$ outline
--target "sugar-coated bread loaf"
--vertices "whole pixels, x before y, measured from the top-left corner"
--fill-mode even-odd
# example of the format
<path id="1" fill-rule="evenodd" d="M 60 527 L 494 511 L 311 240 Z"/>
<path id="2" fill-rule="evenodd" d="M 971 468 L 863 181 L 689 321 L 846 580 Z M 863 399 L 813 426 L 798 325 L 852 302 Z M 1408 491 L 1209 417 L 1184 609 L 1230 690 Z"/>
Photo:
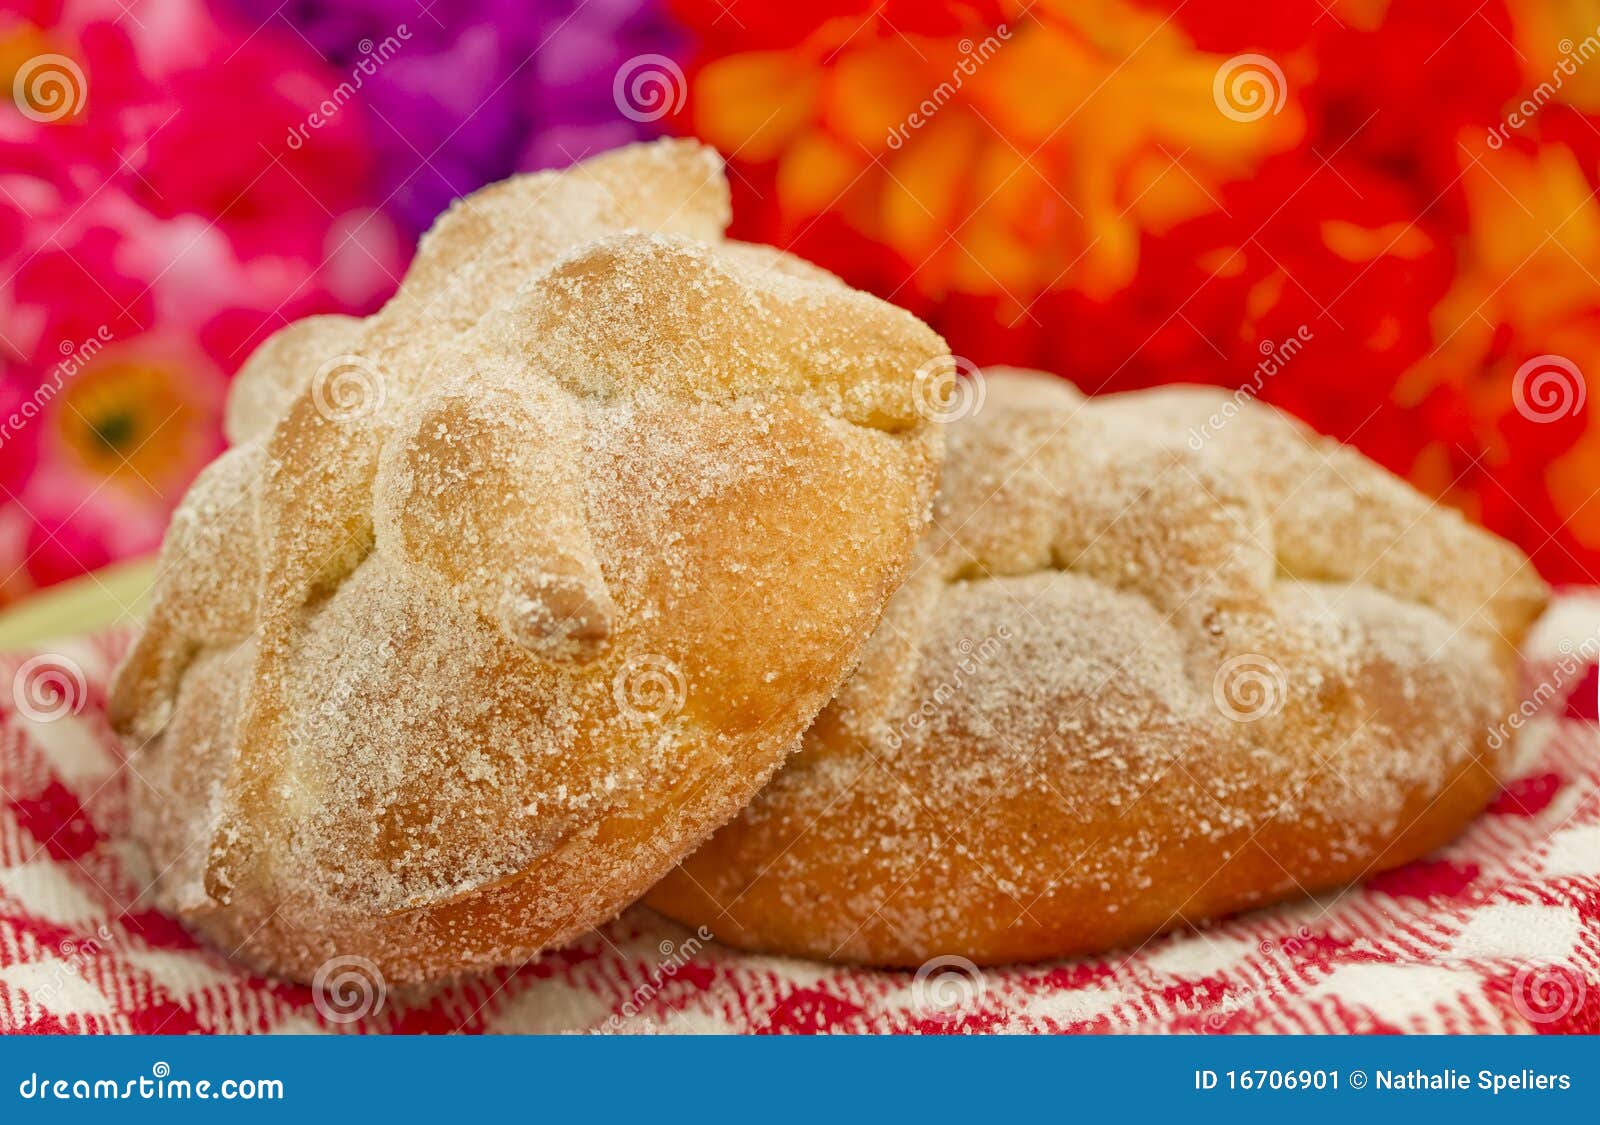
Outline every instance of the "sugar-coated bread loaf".
<path id="1" fill-rule="evenodd" d="M 1492 732 L 1516 699 L 1516 646 L 1547 597 L 1523 555 L 1355 453 L 1268 408 L 1209 389 L 1173 388 L 1087 399 L 1059 379 L 999 371 L 988 376 L 981 410 L 951 426 L 941 496 L 920 563 L 892 602 L 856 673 L 761 796 L 651 892 L 648 901 L 664 913 L 747 949 L 907 967 L 946 953 L 988 963 L 1061 957 L 1130 945 L 1183 924 L 1342 884 L 1417 857 L 1453 837 L 1494 793 L 1505 750 Z"/>
<path id="2" fill-rule="evenodd" d="M 397 295 L 372 318 L 313 317 L 283 329 L 241 371 L 226 413 L 232 449 L 204 472 L 176 514 L 163 550 L 152 613 L 113 687 L 113 719 L 133 750 L 136 833 L 152 858 L 156 899 L 217 945 L 260 969 L 306 981 L 333 957 L 363 957 L 394 984 L 520 961 L 615 914 L 749 801 L 844 679 L 907 569 L 931 506 L 943 438 L 919 407 L 919 372 L 945 355 L 943 342 L 913 317 L 783 253 L 724 241 L 729 191 L 716 155 L 690 142 L 664 142 L 616 151 L 563 172 L 516 177 L 456 203 L 425 238 Z"/>

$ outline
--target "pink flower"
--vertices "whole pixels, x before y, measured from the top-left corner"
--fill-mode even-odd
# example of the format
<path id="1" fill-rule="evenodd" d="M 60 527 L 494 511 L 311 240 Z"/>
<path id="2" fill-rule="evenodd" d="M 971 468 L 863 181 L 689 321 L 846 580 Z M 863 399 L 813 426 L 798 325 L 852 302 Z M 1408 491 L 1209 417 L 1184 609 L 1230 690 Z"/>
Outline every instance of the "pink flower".
<path id="1" fill-rule="evenodd" d="M 24 103 L 0 102 L 0 537 L 0 599 L 156 546 L 170 510 L 200 467 L 220 450 L 220 409 L 227 379 L 264 335 L 312 311 L 370 311 L 392 291 L 406 253 L 373 193 L 370 123 L 354 103 L 309 129 L 313 112 L 334 94 L 339 77 L 287 29 L 238 27 L 197 0 L 164 0 L 129 19 L 115 2 L 67 0 L 0 17 L 0 71 L 7 93 L 21 87 Z M 52 59 L 66 101 L 50 102 L 51 90 L 12 83 L 16 71 Z"/>

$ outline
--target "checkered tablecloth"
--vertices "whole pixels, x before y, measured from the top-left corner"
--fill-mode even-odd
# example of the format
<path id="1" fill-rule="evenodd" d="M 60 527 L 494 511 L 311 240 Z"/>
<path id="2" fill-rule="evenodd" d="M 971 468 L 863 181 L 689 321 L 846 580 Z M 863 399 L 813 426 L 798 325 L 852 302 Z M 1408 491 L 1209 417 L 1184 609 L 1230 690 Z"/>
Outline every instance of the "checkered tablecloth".
<path id="1" fill-rule="evenodd" d="M 1452 847 L 1344 893 L 1255 913 L 1100 959 L 980 971 L 954 957 L 931 963 L 920 973 L 878 972 L 741 954 L 671 925 L 641 907 L 536 963 L 423 991 L 388 989 L 357 962 L 331 966 L 320 987 L 289 985 L 245 973 L 140 899 L 151 872 L 125 833 L 131 772 L 104 718 L 106 681 L 128 638 L 122 630 L 0 658 L 0 1032 L 519 1032 L 598 1031 L 785 1032 L 1237 1031 L 1600 1032 L 1600 737 L 1596 724 L 1600 591 L 1570 591 L 1559 598 L 1531 640 L 1525 667 L 1530 716 L 1520 721 L 1514 778 L 1484 816 Z"/>

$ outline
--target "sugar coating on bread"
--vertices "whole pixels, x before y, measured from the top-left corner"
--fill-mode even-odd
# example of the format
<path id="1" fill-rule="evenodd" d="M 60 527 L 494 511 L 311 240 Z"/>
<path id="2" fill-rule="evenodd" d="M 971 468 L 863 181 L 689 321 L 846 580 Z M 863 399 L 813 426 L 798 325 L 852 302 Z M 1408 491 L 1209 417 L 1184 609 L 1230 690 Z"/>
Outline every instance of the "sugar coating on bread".
<path id="1" fill-rule="evenodd" d="M 203 473 L 173 518 L 148 623 L 118 676 L 111 702 L 140 778 L 134 824 L 156 867 L 155 897 L 226 950 L 268 971 L 307 980 L 332 957 L 363 956 L 395 983 L 520 961 L 611 916 L 749 800 L 846 675 L 906 570 L 931 506 L 942 435 L 916 411 L 916 371 L 945 354 L 941 340 L 912 317 L 780 252 L 724 242 L 729 196 L 718 158 L 692 142 L 664 142 L 619 150 L 564 172 L 518 177 L 456 203 L 425 238 L 399 293 L 372 318 L 310 317 L 265 342 L 238 377 L 226 417 L 233 448 Z"/>
<path id="2" fill-rule="evenodd" d="M 1490 734 L 1515 699 L 1515 648 L 1547 593 L 1517 550 L 1428 500 L 1368 460 L 1264 406 L 1208 389 L 1180 387 L 1089 399 L 1049 375 L 989 372 L 981 410 L 950 426 L 941 495 L 922 555 L 849 681 L 762 795 L 648 896 L 659 910 L 749 949 L 905 966 L 949 953 L 988 963 L 1095 953 L 1252 905 L 1325 889 L 1413 858 L 1450 838 L 1493 794 L 1502 751 Z"/>

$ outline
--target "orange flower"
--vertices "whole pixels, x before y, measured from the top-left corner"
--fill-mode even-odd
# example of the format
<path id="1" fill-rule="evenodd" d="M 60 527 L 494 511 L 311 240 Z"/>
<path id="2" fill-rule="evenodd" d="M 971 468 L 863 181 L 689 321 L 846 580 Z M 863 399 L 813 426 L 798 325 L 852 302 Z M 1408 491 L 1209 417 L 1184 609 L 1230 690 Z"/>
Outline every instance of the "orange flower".
<path id="1" fill-rule="evenodd" d="M 1097 297 L 1124 287 L 1136 271 L 1141 232 L 1160 232 L 1214 208 L 1217 184 L 1247 175 L 1267 155 L 1293 146 L 1305 128 L 1289 79 L 1270 59 L 1201 53 L 1172 22 L 1139 6 L 1119 0 L 1087 9 L 1063 2 L 1004 5 L 1007 21 L 965 26 L 962 34 L 934 37 L 901 33 L 874 16 L 829 20 L 791 50 L 737 52 L 708 62 L 693 76 L 691 110 L 693 130 L 749 165 L 770 166 L 772 197 L 765 201 L 787 239 L 803 235 L 816 217 L 835 211 L 853 231 L 885 246 L 912 269 L 920 298 L 937 301 L 953 294 L 1002 295 L 1020 311 L 1046 289 L 1069 288 Z"/>
<path id="2" fill-rule="evenodd" d="M 1546 569 L 1553 573 L 1582 573 L 1581 553 L 1600 550 L 1600 399 L 1600 316 L 1594 272 L 1600 259 L 1600 207 L 1573 152 L 1558 146 L 1521 144 L 1476 155 L 1462 173 L 1470 222 L 1455 283 L 1434 310 L 1435 352 L 1406 375 L 1396 395 L 1407 406 L 1448 388 L 1461 387 L 1485 464 L 1480 474 L 1437 454 L 1419 465 L 1420 484 L 1471 510 L 1537 554 L 1551 555 Z M 1468 489 L 1483 491 L 1483 473 L 1496 482 L 1493 496 L 1471 496 Z M 1499 516 L 1483 508 L 1499 502 Z M 1464 151 L 1478 141 L 1463 140 Z"/>

